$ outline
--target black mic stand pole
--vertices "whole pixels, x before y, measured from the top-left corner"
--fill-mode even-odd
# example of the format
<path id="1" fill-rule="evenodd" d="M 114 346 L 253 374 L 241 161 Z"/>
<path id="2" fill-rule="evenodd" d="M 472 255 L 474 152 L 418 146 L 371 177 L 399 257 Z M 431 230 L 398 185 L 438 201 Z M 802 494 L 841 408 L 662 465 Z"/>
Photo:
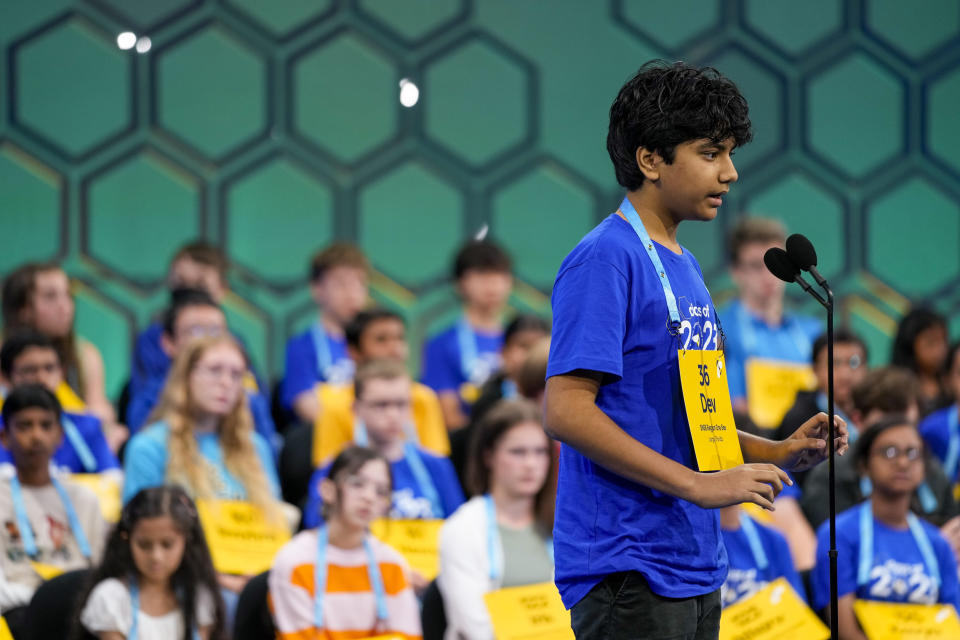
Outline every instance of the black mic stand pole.
<path id="1" fill-rule="evenodd" d="M 822 286 L 827 295 L 827 347 L 828 369 L 828 447 L 829 499 L 829 530 L 830 546 L 829 550 L 830 576 L 830 623 L 832 640 L 838 640 L 838 560 L 838 554 L 836 540 L 836 502 L 835 455 L 834 358 L 834 294 L 824 281 Z"/>

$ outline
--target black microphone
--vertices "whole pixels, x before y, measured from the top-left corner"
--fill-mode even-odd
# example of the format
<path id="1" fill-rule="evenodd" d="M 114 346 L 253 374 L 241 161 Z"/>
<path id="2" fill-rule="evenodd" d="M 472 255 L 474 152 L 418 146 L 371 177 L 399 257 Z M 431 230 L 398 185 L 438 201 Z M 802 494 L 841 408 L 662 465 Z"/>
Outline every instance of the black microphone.
<path id="1" fill-rule="evenodd" d="M 808 293 L 814 297 L 820 304 L 826 306 L 827 303 L 800 274 L 800 269 L 797 264 L 793 261 L 784 249 L 778 247 L 774 247 L 767 250 L 764 256 L 764 262 L 770 272 L 780 279 L 786 282 L 797 282 Z"/>
<path id="2" fill-rule="evenodd" d="M 786 252 L 790 260 L 800 269 L 810 273 L 821 287 L 828 288 L 827 282 L 818 271 L 816 268 L 817 262 L 817 257 L 816 252 L 811 242 L 806 237 L 801 234 L 792 234 L 786 241 Z"/>

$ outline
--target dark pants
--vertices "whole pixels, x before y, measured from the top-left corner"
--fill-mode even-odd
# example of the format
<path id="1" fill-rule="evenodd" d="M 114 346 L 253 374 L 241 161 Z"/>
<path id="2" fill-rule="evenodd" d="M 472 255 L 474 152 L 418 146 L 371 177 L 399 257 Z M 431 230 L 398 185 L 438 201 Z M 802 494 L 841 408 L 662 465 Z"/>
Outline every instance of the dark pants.
<path id="1" fill-rule="evenodd" d="M 639 572 L 621 572 L 607 576 L 571 609 L 571 623 L 577 640 L 714 640 L 718 639 L 721 608 L 720 590 L 694 597 L 677 599 L 663 597 L 653 592 L 644 577 Z"/>

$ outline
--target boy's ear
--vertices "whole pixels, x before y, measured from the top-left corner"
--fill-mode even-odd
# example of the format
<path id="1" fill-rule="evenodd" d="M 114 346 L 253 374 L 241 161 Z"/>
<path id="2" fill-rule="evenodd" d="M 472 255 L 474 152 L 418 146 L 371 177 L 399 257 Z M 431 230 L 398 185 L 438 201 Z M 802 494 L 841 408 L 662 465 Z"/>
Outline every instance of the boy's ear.
<path id="1" fill-rule="evenodd" d="M 324 504 L 332 507 L 336 505 L 337 501 L 337 495 L 336 486 L 334 482 L 328 478 L 324 478 L 320 480 L 319 488 L 319 492 Z"/>
<path id="2" fill-rule="evenodd" d="M 659 167 L 662 162 L 661 154 L 643 147 L 639 147 L 636 152 L 635 156 L 638 167 L 643 174 L 645 178 L 651 181 L 655 181 L 659 179 Z"/>
<path id="3" fill-rule="evenodd" d="M 161 335 L 160 341 L 162 350 L 165 352 L 168 357 L 173 358 L 173 356 L 175 349 L 173 341 L 169 335 L 164 331 Z"/>

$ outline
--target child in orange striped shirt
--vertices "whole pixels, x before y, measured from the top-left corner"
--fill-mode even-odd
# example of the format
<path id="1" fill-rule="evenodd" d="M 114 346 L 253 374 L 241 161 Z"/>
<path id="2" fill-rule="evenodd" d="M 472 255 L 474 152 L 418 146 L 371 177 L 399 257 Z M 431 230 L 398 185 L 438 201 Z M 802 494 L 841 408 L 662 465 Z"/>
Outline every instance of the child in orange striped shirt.
<path id="1" fill-rule="evenodd" d="M 389 464 L 381 455 L 368 448 L 354 446 L 345 450 L 334 460 L 329 473 L 320 486 L 325 524 L 318 529 L 300 532 L 277 554 L 268 579 L 271 609 L 279 640 L 347 640 L 389 634 L 408 640 L 419 640 L 421 636 L 419 608 L 408 579 L 409 568 L 398 552 L 373 538 L 368 531 L 370 523 L 388 511 L 392 490 Z"/>

